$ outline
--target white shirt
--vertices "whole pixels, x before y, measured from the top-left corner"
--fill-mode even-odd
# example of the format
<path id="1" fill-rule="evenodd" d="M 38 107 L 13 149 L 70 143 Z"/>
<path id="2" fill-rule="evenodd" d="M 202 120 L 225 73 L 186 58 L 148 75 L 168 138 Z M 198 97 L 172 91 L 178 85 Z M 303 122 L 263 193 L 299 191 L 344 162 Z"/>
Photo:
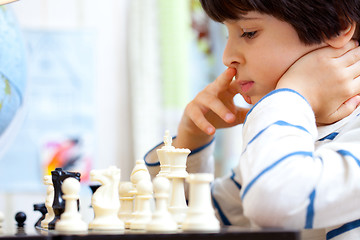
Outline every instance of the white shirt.
<path id="1" fill-rule="evenodd" d="M 212 185 L 212 199 L 218 217 L 224 225 L 229 225 L 294 228 L 301 229 L 326 229 L 326 239 L 360 239 L 360 108 L 356 109 L 351 115 L 334 124 L 317 128 L 313 111 L 308 103 L 301 95 L 290 89 L 280 89 L 269 93 L 252 108 L 248 114 L 243 127 L 243 151 L 238 164 L 229 175 L 215 180 Z M 192 152 L 188 159 L 187 172 L 213 172 L 213 152 L 215 143 L 211 142 L 207 145 Z M 144 156 L 150 172 L 154 177 L 159 169 L 155 150 Z"/>

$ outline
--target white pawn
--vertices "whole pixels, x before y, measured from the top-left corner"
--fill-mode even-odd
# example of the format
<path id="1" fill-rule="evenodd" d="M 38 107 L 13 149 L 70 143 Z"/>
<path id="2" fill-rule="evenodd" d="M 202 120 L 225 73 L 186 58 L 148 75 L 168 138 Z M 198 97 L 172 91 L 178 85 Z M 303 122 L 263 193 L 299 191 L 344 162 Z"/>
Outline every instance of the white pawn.
<path id="1" fill-rule="evenodd" d="M 72 177 L 70 177 L 65 179 L 61 187 L 63 194 L 63 198 L 65 201 L 65 209 L 64 213 L 60 216 L 60 220 L 55 224 L 55 230 L 61 232 L 83 232 L 87 231 L 87 225 L 81 218 L 81 216 L 78 210 L 77 200 L 79 199 L 80 183 L 78 180 Z"/>
<path id="2" fill-rule="evenodd" d="M 133 216 L 135 216 L 134 217 L 130 223 L 130 229 L 135 230 L 143 230 L 145 229 L 147 224 L 151 221 L 152 214 L 151 207 L 151 203 L 153 190 L 151 181 L 146 180 L 142 180 L 137 183 L 136 187 L 137 191 L 137 197 L 136 195 L 137 200 L 136 205 L 137 203 L 137 210 Z"/>
<path id="3" fill-rule="evenodd" d="M 177 224 L 168 210 L 168 202 L 170 186 L 170 182 L 167 178 L 159 176 L 154 179 L 153 182 L 154 192 L 154 196 L 156 203 L 156 209 L 152 216 L 151 222 L 147 225 L 146 230 L 153 232 L 175 232 L 177 229 Z"/>
<path id="4" fill-rule="evenodd" d="M 3 233 L 3 229 L 4 215 L 1 211 L 0 213 L 0 234 Z"/>
<path id="5" fill-rule="evenodd" d="M 130 228 L 130 224 L 129 220 L 133 217 L 132 216 L 134 205 L 134 194 L 135 196 L 134 185 L 130 182 L 124 182 L 120 184 L 119 188 L 119 192 L 120 208 L 118 213 L 118 217 L 125 223 L 125 228 Z"/>
<path id="6" fill-rule="evenodd" d="M 46 229 L 48 228 L 48 224 L 53 220 L 55 216 L 52 206 L 54 199 L 54 189 L 52 181 L 52 177 L 51 175 L 47 175 L 43 177 L 43 183 L 48 186 L 47 189 L 47 194 L 45 202 L 45 207 L 46 205 L 47 212 L 45 216 L 44 220 L 41 221 L 41 227 Z"/>
<path id="7" fill-rule="evenodd" d="M 214 178 L 212 174 L 208 173 L 199 173 L 195 174 L 189 174 L 186 180 L 190 184 L 189 188 L 189 206 L 186 217 L 182 225 L 183 231 L 208 231 L 215 232 L 220 230 L 220 224 L 215 215 L 214 210 L 212 206 L 211 199 L 210 183 Z"/>

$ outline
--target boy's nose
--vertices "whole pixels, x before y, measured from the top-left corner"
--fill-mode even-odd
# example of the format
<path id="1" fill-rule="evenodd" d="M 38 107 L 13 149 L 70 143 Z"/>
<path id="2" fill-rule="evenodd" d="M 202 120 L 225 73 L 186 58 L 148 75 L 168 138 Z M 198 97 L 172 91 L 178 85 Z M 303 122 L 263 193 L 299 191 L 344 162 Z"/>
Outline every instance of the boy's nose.
<path id="1" fill-rule="evenodd" d="M 223 62 L 225 66 L 235 68 L 240 64 L 245 64 L 245 59 L 242 51 L 241 50 L 240 46 L 239 46 L 229 40 L 228 41 L 225 47 L 225 49 L 223 55 Z"/>

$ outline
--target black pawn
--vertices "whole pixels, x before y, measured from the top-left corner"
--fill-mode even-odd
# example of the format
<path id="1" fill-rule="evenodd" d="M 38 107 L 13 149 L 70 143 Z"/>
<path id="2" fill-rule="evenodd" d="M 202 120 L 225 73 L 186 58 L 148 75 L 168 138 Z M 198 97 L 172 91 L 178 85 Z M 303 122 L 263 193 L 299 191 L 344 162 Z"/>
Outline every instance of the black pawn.
<path id="1" fill-rule="evenodd" d="M 44 220 L 45 216 L 47 212 L 47 210 L 45 204 L 46 203 L 42 203 L 38 204 L 34 204 L 33 207 L 34 207 L 34 211 L 40 211 L 42 215 L 35 224 L 34 226 L 37 227 L 41 227 L 41 221 Z"/>
<path id="2" fill-rule="evenodd" d="M 16 212 L 15 219 L 17 223 L 17 232 L 14 234 L 19 236 L 23 235 L 26 235 L 24 225 L 25 227 L 26 215 L 24 212 L 18 212 L 17 214 Z"/>
<path id="3" fill-rule="evenodd" d="M 24 227 L 26 219 L 26 214 L 23 212 L 18 212 L 17 214 L 16 212 L 15 218 L 18 227 Z"/>

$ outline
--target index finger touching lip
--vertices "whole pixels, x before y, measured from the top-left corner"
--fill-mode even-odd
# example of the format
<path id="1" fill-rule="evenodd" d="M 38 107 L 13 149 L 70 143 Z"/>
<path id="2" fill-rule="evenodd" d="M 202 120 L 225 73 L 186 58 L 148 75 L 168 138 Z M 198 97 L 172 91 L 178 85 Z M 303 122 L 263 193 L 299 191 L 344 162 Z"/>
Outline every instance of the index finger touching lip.
<path id="1" fill-rule="evenodd" d="M 216 91 L 227 89 L 232 80 L 236 73 L 236 70 L 233 68 L 228 68 L 220 75 L 215 79 L 215 83 L 213 86 L 212 84 L 208 86 L 211 86 L 211 88 L 216 88 Z"/>
<path id="2" fill-rule="evenodd" d="M 234 68 L 229 68 L 226 70 L 226 74 L 228 78 L 229 77 L 233 78 L 236 74 L 236 69 Z"/>

